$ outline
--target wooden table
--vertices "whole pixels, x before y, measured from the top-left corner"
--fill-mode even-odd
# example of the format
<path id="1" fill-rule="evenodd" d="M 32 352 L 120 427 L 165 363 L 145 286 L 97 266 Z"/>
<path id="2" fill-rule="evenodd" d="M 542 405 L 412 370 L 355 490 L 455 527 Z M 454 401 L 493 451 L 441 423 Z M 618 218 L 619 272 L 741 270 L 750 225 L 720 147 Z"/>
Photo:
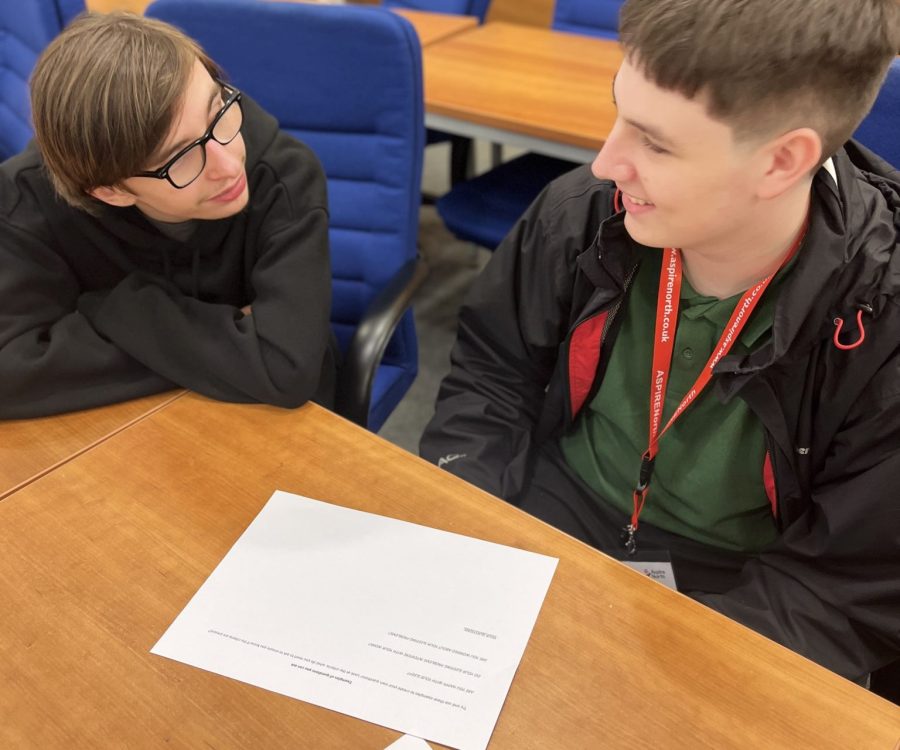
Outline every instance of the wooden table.
<path id="1" fill-rule="evenodd" d="M 491 741 L 490 750 L 570 748 L 755 748 L 892 750 L 900 737 L 900 709 L 692 601 L 646 579 L 584 545 L 312 404 L 296 411 L 217 403 L 187 394 L 13 494 L 0 509 L 0 747 L 271 748 L 385 748 L 398 733 L 147 653 L 276 488 L 559 557 L 561 561 Z"/>
<path id="2" fill-rule="evenodd" d="M 423 48 L 433 43 L 477 26 L 478 22 L 477 17 L 423 11 L 407 9 L 393 8 L 393 12 L 409 20 L 415 28 L 421 44 Z"/>
<path id="3" fill-rule="evenodd" d="M 623 56 L 616 42 L 550 30 L 503 23 L 489 23 L 430 45 L 423 50 L 426 125 L 442 131 L 514 145 L 555 156 L 585 162 L 592 160 L 617 117 L 611 94 L 612 82 Z"/>
<path id="4" fill-rule="evenodd" d="M 183 393 L 179 391 L 155 395 L 114 405 L 39 419 L 0 421 L 0 500 L 27 484 L 151 413 Z"/>

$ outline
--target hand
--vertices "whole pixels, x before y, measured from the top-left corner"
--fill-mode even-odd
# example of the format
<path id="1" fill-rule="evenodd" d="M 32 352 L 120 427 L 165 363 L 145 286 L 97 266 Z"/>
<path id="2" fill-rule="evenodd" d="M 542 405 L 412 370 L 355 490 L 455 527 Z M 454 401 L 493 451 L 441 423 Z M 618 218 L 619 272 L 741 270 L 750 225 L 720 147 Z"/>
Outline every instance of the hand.
<path id="1" fill-rule="evenodd" d="M 252 306 L 248 304 L 240 309 L 244 316 L 248 316 L 252 314 Z"/>

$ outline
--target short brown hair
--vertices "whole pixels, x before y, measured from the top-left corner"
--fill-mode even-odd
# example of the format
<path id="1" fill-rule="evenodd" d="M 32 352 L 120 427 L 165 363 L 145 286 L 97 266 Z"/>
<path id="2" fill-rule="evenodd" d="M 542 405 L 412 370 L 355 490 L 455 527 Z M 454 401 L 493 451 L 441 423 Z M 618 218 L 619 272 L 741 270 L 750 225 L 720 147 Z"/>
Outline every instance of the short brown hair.
<path id="1" fill-rule="evenodd" d="M 620 12 L 620 38 L 628 60 L 637 65 L 645 76 L 663 89 L 674 90 L 691 99 L 698 95 L 705 97 L 709 115 L 732 126 L 739 140 L 768 137 L 798 127 L 813 127 L 823 142 L 822 162 L 832 155 L 849 138 L 873 104 L 887 70 L 900 45 L 900 3 L 895 0 L 626 0 Z"/>
<path id="2" fill-rule="evenodd" d="M 95 188 L 114 185 L 146 168 L 149 159 L 159 150 L 174 123 L 196 59 L 200 61 L 215 79 L 221 77 L 220 71 L 196 42 L 165 22 L 117 11 L 109 14 L 84 14 L 75 20 L 42 52 L 31 78 L 32 113 L 37 143 L 57 193 L 70 204 L 94 213 L 97 203 L 87 192 Z"/>

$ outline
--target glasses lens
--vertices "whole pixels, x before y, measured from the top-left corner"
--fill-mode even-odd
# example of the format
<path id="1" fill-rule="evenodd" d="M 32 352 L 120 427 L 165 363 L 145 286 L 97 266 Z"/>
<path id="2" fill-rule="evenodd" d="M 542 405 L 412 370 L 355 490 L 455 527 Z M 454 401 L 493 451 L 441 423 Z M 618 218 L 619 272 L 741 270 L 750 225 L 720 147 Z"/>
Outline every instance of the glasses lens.
<path id="1" fill-rule="evenodd" d="M 223 111 L 214 128 L 212 134 L 215 140 L 223 145 L 230 143 L 236 136 L 240 130 L 242 123 L 242 111 L 236 99 Z"/>
<path id="2" fill-rule="evenodd" d="M 172 164 L 169 169 L 168 175 L 172 182 L 178 187 L 185 187 L 199 176 L 205 165 L 205 151 L 201 145 L 195 145 Z"/>

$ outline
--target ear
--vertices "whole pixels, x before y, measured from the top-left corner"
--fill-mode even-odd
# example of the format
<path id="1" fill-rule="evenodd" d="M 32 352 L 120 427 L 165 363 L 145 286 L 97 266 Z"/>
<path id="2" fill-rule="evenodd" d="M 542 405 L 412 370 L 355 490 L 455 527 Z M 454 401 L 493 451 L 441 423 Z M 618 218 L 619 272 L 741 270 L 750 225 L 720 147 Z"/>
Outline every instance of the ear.
<path id="1" fill-rule="evenodd" d="M 134 205 L 137 199 L 133 194 L 119 187 L 102 186 L 91 190 L 88 193 L 93 197 L 112 206 L 119 207 L 125 207 Z"/>
<path id="2" fill-rule="evenodd" d="M 803 179 L 810 176 L 820 160 L 822 145 L 820 136 L 813 128 L 797 128 L 775 139 L 764 147 L 767 163 L 767 168 L 758 186 L 757 191 L 759 197 L 765 199 L 775 198 L 783 194 Z"/>

